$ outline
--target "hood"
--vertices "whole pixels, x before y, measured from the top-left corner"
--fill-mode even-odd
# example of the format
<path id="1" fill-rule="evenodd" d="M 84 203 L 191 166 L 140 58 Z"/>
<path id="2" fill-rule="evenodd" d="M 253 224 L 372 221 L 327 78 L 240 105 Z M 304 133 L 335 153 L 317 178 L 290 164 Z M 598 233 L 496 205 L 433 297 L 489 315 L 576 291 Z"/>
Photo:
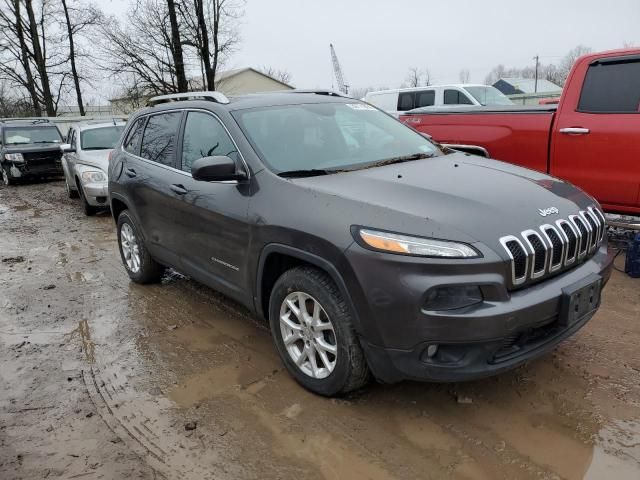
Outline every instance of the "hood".
<path id="1" fill-rule="evenodd" d="M 480 241 L 493 246 L 501 236 L 513 234 L 567 217 L 596 202 L 573 185 L 550 176 L 502 162 L 457 153 L 428 159 L 323 176 L 305 178 L 293 180 L 299 185 L 359 203 L 363 219 L 361 224 L 374 228 L 391 229 L 390 225 L 403 225 L 402 233 L 407 233 L 468 242 Z M 543 216 L 540 211 L 554 207 L 559 211 Z"/>
<path id="2" fill-rule="evenodd" d="M 104 150 L 83 150 L 78 153 L 78 162 L 82 164 L 99 168 L 106 173 L 108 169 L 108 160 L 111 149 Z"/>
<path id="3" fill-rule="evenodd" d="M 38 153 L 43 152 L 54 152 L 61 153 L 61 144 L 52 142 L 53 143 L 31 144 L 5 145 L 4 149 L 5 153 L 30 153 L 34 152 Z"/>

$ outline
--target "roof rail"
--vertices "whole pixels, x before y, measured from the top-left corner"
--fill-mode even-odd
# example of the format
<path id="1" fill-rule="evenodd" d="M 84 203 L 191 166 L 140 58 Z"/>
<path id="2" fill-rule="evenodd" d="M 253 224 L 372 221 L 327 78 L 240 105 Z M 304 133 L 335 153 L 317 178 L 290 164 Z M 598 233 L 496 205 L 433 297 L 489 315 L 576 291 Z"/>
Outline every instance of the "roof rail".
<path id="1" fill-rule="evenodd" d="M 34 124 L 32 125 L 43 123 L 52 123 L 48 118 L 29 118 L 23 117 L 25 118 L 16 117 L 12 118 L 8 117 L 6 118 L 0 118 L 0 123 L 19 123 Z"/>
<path id="2" fill-rule="evenodd" d="M 188 92 L 162 95 L 153 97 L 148 100 L 148 105 L 151 106 L 156 104 L 182 100 L 199 99 L 207 100 L 222 104 L 228 104 L 229 100 L 223 93 L 215 91 L 201 91 L 197 92 Z"/>
<path id="3" fill-rule="evenodd" d="M 321 95 L 332 96 L 344 97 L 348 97 L 348 95 L 329 89 L 294 89 L 292 90 L 284 90 L 279 93 L 309 93 Z"/>

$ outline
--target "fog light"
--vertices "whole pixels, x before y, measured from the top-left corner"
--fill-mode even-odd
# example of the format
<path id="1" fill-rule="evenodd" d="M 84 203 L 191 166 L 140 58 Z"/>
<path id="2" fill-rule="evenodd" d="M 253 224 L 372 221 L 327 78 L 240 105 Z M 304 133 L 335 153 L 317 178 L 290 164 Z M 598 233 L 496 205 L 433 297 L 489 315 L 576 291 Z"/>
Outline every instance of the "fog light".
<path id="1" fill-rule="evenodd" d="M 433 344 L 428 346 L 426 352 L 427 352 L 427 356 L 430 358 L 434 357 L 437 354 L 439 346 L 437 344 Z"/>
<path id="2" fill-rule="evenodd" d="M 444 286 L 434 288 L 430 290 L 426 298 L 425 309 L 430 310 L 449 310 L 463 308 L 482 302 L 483 298 L 480 288 L 477 286 Z"/>

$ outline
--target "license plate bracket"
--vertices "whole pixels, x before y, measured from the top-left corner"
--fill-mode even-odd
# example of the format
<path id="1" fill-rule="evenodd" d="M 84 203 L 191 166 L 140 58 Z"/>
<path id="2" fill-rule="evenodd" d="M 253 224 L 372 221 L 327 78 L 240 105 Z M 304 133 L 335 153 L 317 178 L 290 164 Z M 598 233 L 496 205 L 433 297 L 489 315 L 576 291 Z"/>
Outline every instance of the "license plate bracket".
<path id="1" fill-rule="evenodd" d="M 601 299 L 602 281 L 602 277 L 596 274 L 592 274 L 582 280 L 562 289 L 561 309 L 560 313 L 559 322 L 562 326 L 568 327 L 578 322 L 587 315 L 591 314 L 599 307 Z"/>

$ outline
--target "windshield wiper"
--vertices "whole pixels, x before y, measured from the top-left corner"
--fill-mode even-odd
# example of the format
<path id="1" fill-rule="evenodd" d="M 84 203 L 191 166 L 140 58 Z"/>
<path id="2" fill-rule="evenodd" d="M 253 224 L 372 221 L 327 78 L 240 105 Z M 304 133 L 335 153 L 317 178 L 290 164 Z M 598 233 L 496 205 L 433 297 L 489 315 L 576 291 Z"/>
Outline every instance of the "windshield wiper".
<path id="1" fill-rule="evenodd" d="M 394 157 L 382 160 L 367 164 L 366 164 L 361 168 L 369 168 L 382 166 L 400 163 L 417 160 L 429 158 L 433 157 L 435 155 L 432 153 L 421 153 L 423 152 L 409 155 Z"/>
<path id="2" fill-rule="evenodd" d="M 52 143 L 59 143 L 59 141 L 58 140 L 54 140 L 48 141 L 44 140 L 42 141 L 37 141 L 31 142 L 29 143 L 35 144 Z"/>
<path id="3" fill-rule="evenodd" d="M 299 170 L 294 170 L 286 171 L 278 173 L 279 176 L 285 178 L 300 178 L 305 177 L 327 175 L 335 172 L 334 170 L 318 169 L 301 169 Z"/>
<path id="4" fill-rule="evenodd" d="M 106 150 L 114 148 L 112 147 L 84 147 L 83 149 L 84 151 L 101 150 Z"/>

